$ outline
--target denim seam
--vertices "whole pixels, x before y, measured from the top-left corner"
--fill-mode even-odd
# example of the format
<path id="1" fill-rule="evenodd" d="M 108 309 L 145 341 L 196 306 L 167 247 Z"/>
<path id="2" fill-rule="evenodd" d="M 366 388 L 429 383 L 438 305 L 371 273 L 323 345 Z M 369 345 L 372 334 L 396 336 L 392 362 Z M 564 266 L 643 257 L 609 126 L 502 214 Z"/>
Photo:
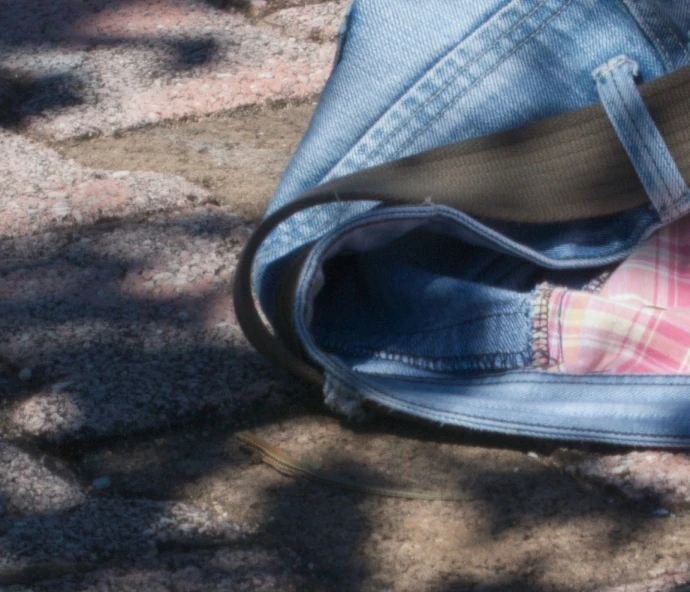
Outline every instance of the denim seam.
<path id="1" fill-rule="evenodd" d="M 669 214 L 672 219 L 676 218 L 681 214 L 683 210 L 680 206 L 688 199 L 690 192 L 687 187 L 682 193 L 674 198 L 671 190 L 666 181 L 665 175 L 662 173 L 658 159 L 654 155 L 639 126 L 639 123 L 630 112 L 626 101 L 622 93 L 618 82 L 615 76 L 611 76 L 611 80 L 613 81 L 615 89 L 624 107 L 629 118 L 638 134 L 641 138 L 643 146 L 648 153 L 653 164 L 667 192 L 668 198 L 660 207 L 660 213 L 663 219 L 668 219 Z M 673 167 L 676 164 L 672 160 Z"/>
<path id="2" fill-rule="evenodd" d="M 452 106 L 480 82 L 500 66 L 523 46 L 542 31 L 547 25 L 557 17 L 572 4 L 573 0 L 567 0 L 562 6 L 527 37 L 518 44 L 498 62 L 485 72 L 482 77 L 476 80 L 460 94 L 453 98 L 423 126 L 418 130 L 400 147 L 392 154 L 391 159 L 395 159 L 437 120 L 443 114 Z"/>
<path id="3" fill-rule="evenodd" d="M 540 0 L 531 10 L 514 23 L 505 31 L 491 44 L 478 54 L 447 77 L 447 80 L 442 82 L 440 87 L 428 97 L 401 122 L 383 138 L 381 138 L 374 149 L 370 151 L 367 157 L 371 159 L 377 156 L 388 142 L 420 112 L 426 107 L 447 88 L 457 77 L 465 72 L 473 65 L 490 53 L 500 42 L 524 23 L 538 10 L 544 6 L 549 0 Z M 481 80 L 492 71 L 490 69 L 480 75 L 478 79 L 459 96 L 464 95 L 477 81 Z M 422 77 L 410 87 L 410 90 L 423 79 Z M 451 52 L 457 51 L 458 47 L 464 43 L 464 41 L 454 48 Z M 489 19 L 480 25 L 484 26 L 491 20 Z M 454 63 L 457 58 L 453 55 L 452 59 Z M 457 64 L 452 64 L 457 67 Z"/>
<path id="4" fill-rule="evenodd" d="M 518 424 L 522 426 L 555 430 L 559 433 L 564 432 L 595 434 L 615 434 L 640 438 L 648 438 L 676 440 L 690 440 L 688 436 L 667 435 L 659 436 L 640 434 L 639 432 L 608 429 L 584 428 L 574 428 L 566 426 L 521 420 L 517 422 L 467 413 L 459 413 L 451 411 L 439 412 L 437 409 L 419 404 L 414 405 L 404 402 L 369 386 L 368 391 L 374 391 L 374 399 L 386 398 L 394 402 L 394 406 L 411 413 L 419 409 L 424 409 L 428 416 L 442 422 L 449 416 L 462 417 L 486 421 L 497 424 L 512 425 Z M 618 416 L 624 419 L 635 419 L 635 416 L 624 416 Z"/>
<path id="5" fill-rule="evenodd" d="M 462 68 L 454 71 L 442 85 L 409 115 L 404 122 L 398 124 L 393 130 L 377 141 L 373 147 L 366 151 L 366 159 L 370 161 L 384 149 L 389 144 L 391 140 L 416 114 L 427 106 L 454 81 L 459 74 L 491 52 L 503 39 L 531 17 L 534 13 L 545 5 L 550 0 L 540 0 L 537 5 L 511 25 L 509 29 L 500 36 Z M 327 182 L 333 177 L 333 171 L 344 165 L 359 145 L 384 117 L 394 112 L 395 108 L 408 94 L 411 90 L 426 77 L 422 77 L 413 83 L 408 89 L 396 102 L 394 106 L 386 110 L 352 146 L 344 156 L 323 175 L 319 184 Z M 457 97 L 453 100 L 457 100 L 514 53 L 510 52 L 497 64 L 485 72 Z M 339 204 L 333 204 L 337 221 L 341 220 L 354 205 L 350 203 L 343 203 Z M 333 225 L 333 220 L 325 220 L 317 227 L 309 231 L 309 235 L 314 236 L 321 234 L 323 229 Z M 464 45 L 465 40 L 441 57 L 432 68 L 437 66 L 446 57 L 452 54 Z M 478 28 L 484 27 L 494 19 L 489 16 Z M 554 15 L 551 16 L 538 30 L 548 23 Z M 518 0 L 514 0 L 512 4 L 520 4 Z M 409 141 L 403 145 L 403 149 L 408 145 Z M 533 36 L 531 35 L 517 47 Z M 564 7 L 560 7 L 558 14 Z M 566 6 L 572 1 L 568 0 Z M 452 56 L 453 61 L 456 56 Z M 358 158 L 363 158 L 360 154 Z"/>
<path id="6" fill-rule="evenodd" d="M 646 20 L 640 12 L 629 8 L 630 11 L 634 19 L 638 24 L 644 33 L 651 39 L 652 43 L 661 55 L 667 69 L 667 71 L 673 69 L 673 61 L 670 55 L 657 35 L 655 34 L 654 29 Z"/>
<path id="7" fill-rule="evenodd" d="M 639 123 L 629 109 L 628 103 L 621 91 L 617 78 L 611 75 L 610 80 L 613 82 L 614 88 L 622 104 L 628 119 L 640 139 L 641 145 L 649 157 L 651 162 L 659 177 L 666 191 L 668 198 L 662 205 L 660 213 L 665 219 L 668 207 L 672 207 L 683 197 L 682 195 L 673 200 L 671 190 L 667 183 L 657 159 L 649 145 L 646 137 L 640 128 Z M 623 62 L 618 64 L 621 66 Z"/>
<path id="8" fill-rule="evenodd" d="M 593 73 L 594 79 L 598 81 L 604 79 L 609 74 L 620 68 L 626 64 L 630 64 L 633 68 L 637 66 L 637 63 L 624 55 L 619 55 L 600 66 L 595 69 Z"/>
<path id="9" fill-rule="evenodd" d="M 690 190 L 686 188 L 681 194 L 664 205 L 663 212 L 661 212 L 665 219 L 669 221 L 678 218 L 685 211 L 681 206 L 688 203 L 687 202 L 690 198 Z"/>
<path id="10" fill-rule="evenodd" d="M 355 372 L 356 384 L 344 381 L 349 386 L 361 392 L 367 398 L 366 391 L 373 395 L 380 403 L 382 399 L 387 399 L 393 407 L 404 408 L 411 410 L 418 409 L 425 409 L 440 417 L 439 410 L 417 403 L 413 405 L 401 400 L 374 386 L 360 379 Z M 482 416 L 477 414 L 459 413 L 451 411 L 445 411 L 446 415 L 473 417 L 497 423 L 510 424 L 530 425 L 531 424 L 523 420 L 516 422 Z M 329 360 L 325 365 L 328 374 L 334 373 L 340 376 L 339 367 L 343 364 L 333 360 Z M 536 423 L 531 425 L 547 427 L 559 430 L 588 431 L 581 428 L 569 428 L 565 426 Z M 498 406 L 486 400 L 480 407 L 487 409 L 502 410 Z M 639 414 L 620 414 L 616 417 L 623 419 L 639 419 Z M 604 430 L 593 428 L 592 432 L 603 433 L 617 433 L 613 430 Z M 652 414 L 646 413 L 644 418 L 661 418 L 660 414 Z M 636 432 L 617 432 L 623 434 L 640 435 Z M 575 416 L 587 417 L 591 415 L 579 413 Z M 583 384 L 583 382 L 575 382 L 572 384 Z M 353 373 L 348 368 L 348 373 Z M 401 377 L 397 379 L 403 379 L 407 377 Z"/>
<path id="11" fill-rule="evenodd" d="M 324 354 L 316 344 L 310 330 L 304 325 L 307 303 L 313 300 L 313 292 L 316 280 L 316 269 L 321 265 L 325 253 L 338 238 L 356 228 L 397 220 L 416 220 L 421 223 L 430 218 L 428 210 L 421 211 L 422 206 L 417 207 L 409 207 L 365 214 L 365 219 L 355 218 L 345 223 L 344 228 L 339 228 L 337 232 L 323 237 L 315 244 L 303 268 L 296 292 L 294 308 L 294 317 L 297 331 L 304 346 L 313 358 L 325 362 Z M 471 232 L 475 232 L 484 240 L 495 245 L 496 250 L 516 254 L 512 241 L 506 241 L 504 237 L 479 224 L 473 219 L 452 211 L 446 212 L 439 212 L 439 216 L 458 223 Z M 648 236 L 655 227 L 644 226 L 634 237 L 634 242 L 639 244 L 641 237 Z M 542 257 L 533 258 L 531 256 L 526 258 L 543 265 Z M 620 251 L 630 252 L 629 246 Z"/>
<path id="12" fill-rule="evenodd" d="M 617 375 L 592 373 L 580 374 L 565 372 L 557 374 L 548 373 L 554 379 L 557 384 L 577 385 L 582 384 L 590 386 L 606 386 L 605 382 L 588 380 L 595 375 L 608 378 L 617 385 L 623 384 L 633 386 L 683 386 L 690 385 L 690 375 L 668 374 L 623 374 Z M 508 380 L 498 380 L 494 377 L 481 377 L 472 381 L 481 385 L 510 384 L 548 384 L 541 380 L 545 374 L 541 370 L 530 368 L 523 371 L 506 373 L 502 376 L 515 373 L 515 377 Z M 401 376 L 395 376 L 395 380 L 411 383 L 424 383 L 445 384 L 449 381 L 445 378 Z M 644 377 L 657 379 L 661 382 L 651 383 L 639 380 L 627 380 L 623 383 L 614 380 L 622 377 L 638 379 Z M 679 382 L 670 383 L 663 379 L 679 380 Z M 520 378 L 531 374 L 535 378 Z M 461 386 L 466 386 L 470 381 L 466 379 L 466 383 Z"/>
<path id="13" fill-rule="evenodd" d="M 459 322 L 441 326 L 406 332 L 387 332 L 381 335 L 377 334 L 372 335 L 372 337 L 412 337 L 418 335 L 451 329 L 479 321 L 495 318 L 508 317 L 519 315 L 521 313 L 512 312 L 510 313 L 496 313 L 477 316 Z M 348 335 L 348 331 L 331 331 L 343 336 Z M 319 328 L 317 331 L 326 332 L 330 330 L 327 328 Z M 349 333 L 353 335 L 356 333 Z"/>
<path id="14" fill-rule="evenodd" d="M 463 415 L 469 417 L 475 417 L 503 423 L 513 423 L 515 422 L 503 420 L 496 418 L 490 418 L 475 414 L 467 413 L 458 414 L 452 411 L 447 410 L 446 413 L 457 415 Z M 484 404 L 478 406 L 481 408 L 497 411 L 502 411 L 503 407 L 485 401 Z M 639 419 L 640 414 L 626 414 L 620 413 L 616 416 L 621 419 L 627 419 L 634 420 Z M 367 387 L 371 390 L 375 390 L 385 397 L 391 398 L 404 406 L 410 403 L 402 402 L 398 399 L 371 387 Z M 555 427 L 561 430 L 561 426 L 550 426 L 549 424 L 537 423 L 531 423 L 521 420 L 519 424 L 538 425 L 545 427 Z M 648 413 L 643 416 L 648 419 L 661 419 L 663 416 L 659 414 Z M 582 413 L 572 413 L 577 417 L 591 417 L 592 414 Z M 424 406 L 418 403 L 411 408 L 415 407 L 437 411 L 436 409 Z M 594 431 L 607 432 L 610 430 L 596 430 Z M 563 426 L 563 429 L 568 429 L 567 427 Z M 635 432 L 629 432 L 631 435 Z"/>
<path id="15" fill-rule="evenodd" d="M 350 386 L 358 390 L 367 390 L 378 394 L 378 398 L 386 398 L 400 405 L 404 405 L 409 406 L 409 404 L 375 387 L 359 378 L 357 387 L 350 383 Z M 661 419 L 663 416 L 657 413 L 634 414 L 616 413 L 617 418 L 636 420 L 642 417 L 649 419 Z M 484 408 L 488 410 L 503 411 L 506 407 L 497 405 L 495 402 L 485 400 L 474 407 Z M 576 417 L 592 417 L 592 413 L 577 413 L 573 410 L 571 413 Z M 503 423 L 516 423 L 495 418 L 484 418 Z M 458 414 L 452 411 L 446 410 L 447 413 L 455 415 L 465 415 L 472 418 L 471 414 Z M 417 402 L 416 407 L 420 408 L 437 410 L 433 408 L 425 407 Z M 520 424 L 525 424 L 525 420 L 520 420 Z M 533 424 L 536 425 L 549 425 L 547 424 Z M 475 417 L 483 417 L 476 414 Z M 558 428 L 560 426 L 549 426 Z M 609 430 L 598 430 L 605 432 Z M 569 429 L 565 426 L 564 429 Z"/>
<path id="16" fill-rule="evenodd" d="M 362 221 L 356 218 L 348 220 L 345 227 L 334 230 L 336 236 L 328 235 L 321 237 L 319 241 L 327 241 L 332 244 L 334 240 L 353 230 L 399 219 L 411 219 L 416 218 L 421 221 L 425 219 L 429 219 L 432 215 L 412 211 L 409 206 L 399 212 L 387 210 L 385 219 L 378 218 L 374 220 L 368 220 Z M 514 255 L 524 257 L 524 253 L 515 251 L 513 241 L 506 240 L 504 236 L 499 233 L 487 233 L 484 225 L 479 229 L 475 228 L 476 220 L 466 216 L 464 222 L 457 219 L 457 215 L 439 213 L 444 219 L 448 219 L 460 224 L 469 230 L 478 234 L 484 240 L 493 244 L 498 253 L 501 248 Z M 309 266 L 304 267 L 301 276 L 310 278 L 304 287 L 306 290 L 305 294 L 310 294 L 315 280 L 314 272 L 323 256 L 323 252 L 317 254 L 315 246 L 309 259 Z M 638 244 L 646 234 L 649 228 L 645 226 L 636 233 L 626 245 Z M 629 250 L 631 246 L 626 246 L 622 249 L 613 246 L 603 253 L 603 257 L 609 256 L 615 251 L 619 252 Z M 535 263 L 543 265 L 543 259 L 536 259 Z"/>
<path id="17" fill-rule="evenodd" d="M 383 118 L 393 113 L 400 104 L 416 86 L 426 79 L 433 80 L 436 74 L 427 72 L 424 76 L 418 79 L 409 86 L 404 94 L 399 97 L 393 106 L 384 112 L 352 146 L 348 151 L 322 178 L 321 184 L 332 178 L 334 172 L 351 158 L 355 150 L 359 148 L 364 140 L 376 127 Z M 366 149 L 364 155 L 358 155 L 358 158 L 370 160 L 374 154 L 378 154 L 396 133 L 410 120 L 409 115 L 404 123 L 398 124 L 393 131 L 386 133 L 385 137 L 378 140 L 373 147 Z M 421 106 L 417 107 L 413 115 L 428 105 L 431 100 L 440 92 L 444 90 L 463 70 L 455 70 L 447 82 L 432 95 L 426 98 Z M 525 16 L 520 17 L 518 21 L 510 26 L 509 33 L 526 20 L 535 11 L 544 6 L 550 0 L 542 0 Z M 472 60 L 477 61 L 486 55 L 506 36 L 505 32 L 487 48 Z M 464 46 L 465 39 L 438 60 L 431 68 L 435 68 L 446 58 L 450 56 Z M 473 33 L 484 27 L 494 19 L 494 15 L 483 22 Z M 493 70 L 496 66 L 481 74 L 475 83 L 481 80 Z M 520 4 L 518 0 L 513 0 L 512 4 Z M 566 5 L 573 1 L 567 0 Z M 504 61 L 511 54 L 503 58 Z"/>
<path id="18" fill-rule="evenodd" d="M 655 28 L 645 17 L 642 11 L 638 10 L 637 5 L 637 0 L 623 0 L 624 5 L 632 15 L 634 20 L 640 28 L 644 34 L 648 36 L 662 58 L 668 72 L 675 68 L 674 62 L 667 50 L 664 44 L 654 30 Z M 659 14 L 649 2 L 645 6 L 650 10 L 654 11 L 656 17 L 656 21 L 663 27 L 665 33 L 675 41 L 684 56 L 686 64 L 690 59 L 690 54 L 680 39 L 673 30 Z"/>
<path id="19" fill-rule="evenodd" d="M 402 363 L 429 371 L 449 371 L 482 372 L 512 369 L 528 365 L 532 361 L 524 351 L 503 351 L 470 355 L 438 356 L 427 357 L 392 351 L 392 352 L 376 350 L 347 344 L 332 344 L 327 342 L 323 344 L 324 350 L 334 353 L 339 353 L 370 356 L 382 360 L 394 361 Z"/>

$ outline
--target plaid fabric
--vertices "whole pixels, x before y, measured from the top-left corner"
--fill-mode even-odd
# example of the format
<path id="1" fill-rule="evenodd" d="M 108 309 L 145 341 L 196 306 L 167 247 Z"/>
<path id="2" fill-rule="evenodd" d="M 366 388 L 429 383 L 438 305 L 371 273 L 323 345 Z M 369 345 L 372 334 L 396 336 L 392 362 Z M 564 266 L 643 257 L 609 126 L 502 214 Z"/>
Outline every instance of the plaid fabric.
<path id="1" fill-rule="evenodd" d="M 685 217 L 656 233 L 646 241 L 606 279 L 598 293 L 543 286 L 537 299 L 535 346 L 537 363 L 552 371 L 574 373 L 690 373 L 690 217 Z"/>

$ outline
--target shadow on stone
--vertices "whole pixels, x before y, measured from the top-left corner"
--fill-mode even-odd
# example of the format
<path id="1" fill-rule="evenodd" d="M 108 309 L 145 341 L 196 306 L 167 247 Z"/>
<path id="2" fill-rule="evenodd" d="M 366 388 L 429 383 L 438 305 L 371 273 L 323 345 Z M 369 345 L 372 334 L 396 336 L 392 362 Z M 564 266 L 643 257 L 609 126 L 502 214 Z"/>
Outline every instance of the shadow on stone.
<path id="1" fill-rule="evenodd" d="M 60 73 L 34 77 L 18 72 L 0 68 L 0 127 L 11 127 L 20 124 L 24 118 L 41 114 L 47 111 L 76 106 L 90 101 L 87 95 L 93 94 L 87 90 L 88 86 L 79 76 L 69 73 Z"/>
<path id="2" fill-rule="evenodd" d="M 171 59 L 169 67 L 173 70 L 186 70 L 204 65 L 210 63 L 218 55 L 219 49 L 218 43 L 212 38 L 196 38 L 192 39 L 181 39 L 168 42 L 171 50 Z"/>

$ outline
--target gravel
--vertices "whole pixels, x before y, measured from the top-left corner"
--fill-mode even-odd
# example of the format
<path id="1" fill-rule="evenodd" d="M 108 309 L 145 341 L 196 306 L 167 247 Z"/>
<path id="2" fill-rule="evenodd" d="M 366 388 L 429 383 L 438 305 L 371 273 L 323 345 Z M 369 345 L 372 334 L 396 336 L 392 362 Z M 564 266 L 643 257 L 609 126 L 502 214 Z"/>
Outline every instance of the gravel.
<path id="1" fill-rule="evenodd" d="M 68 511 L 85 503 L 87 498 L 86 494 L 69 468 L 64 464 L 44 454 L 30 454 L 15 445 L 5 442 L 0 442 L 0 465 L 3 469 L 0 473 L 0 516 L 16 516 L 41 515 Z"/>
<path id="2" fill-rule="evenodd" d="M 58 229 L 84 227 L 98 222 L 129 218 L 155 212 L 175 210 L 209 202 L 210 196 L 206 191 L 173 175 L 145 172 L 113 172 L 88 169 L 61 157 L 53 150 L 21 136 L 0 129 L 0 150 L 4 156 L 0 176 L 0 240 L 30 235 Z"/>
<path id="3" fill-rule="evenodd" d="M 215 550 L 168 553 L 157 556 L 138 560 L 127 567 L 105 567 L 85 573 L 76 573 L 34 583 L 30 586 L 0 586 L 1 592 L 71 592 L 78 590 L 85 592 L 296 592 L 307 590 L 317 592 L 324 590 L 318 583 L 296 573 L 291 564 L 289 552 L 280 552 L 261 544 L 248 544 L 243 548 L 231 548 Z"/>
<path id="4" fill-rule="evenodd" d="M 70 562 L 96 563 L 101 564 L 114 561 L 132 561 L 142 557 L 155 557 L 160 545 L 210 546 L 242 541 L 247 535 L 247 530 L 223 515 L 206 511 L 188 503 L 95 498 L 70 511 L 57 511 L 35 514 L 3 524 L 3 533 L 0 537 L 0 571 L 49 563 Z"/>
<path id="5" fill-rule="evenodd" d="M 215 112 L 273 100 L 300 99 L 320 92 L 329 73 L 335 50 L 332 32 L 320 35 L 321 28 L 329 32 L 346 8 L 346 2 L 329 3 L 326 8 L 308 7 L 307 19 L 296 14 L 299 9 L 287 9 L 279 19 L 317 33 L 303 38 L 278 33 L 282 28 L 254 22 L 241 12 L 223 9 L 222 3 L 155 0 L 116 5 L 108 0 L 87 0 L 77 5 L 41 0 L 27 4 L 5 0 L 0 3 L 0 28 L 3 32 L 0 72 L 6 73 L 4 86 L 0 87 L 0 102 L 9 100 L 11 78 L 21 75 L 23 83 L 14 87 L 13 109 L 4 117 L 20 124 L 25 132 L 42 138 L 61 139 L 116 133 L 124 129 L 154 124 L 163 120 Z"/>
<path id="6" fill-rule="evenodd" d="M 658 515 L 668 515 L 668 508 L 675 510 L 690 508 L 690 454 L 679 451 L 633 451 L 625 453 L 611 454 L 564 449 L 555 452 L 550 459 L 567 473 L 597 485 L 616 490 L 626 497 L 635 501 L 648 500 L 657 504 L 666 513 Z"/>
<path id="7" fill-rule="evenodd" d="M 4 391 L 5 400 L 21 399 L 0 411 L 10 434 L 55 441 L 112 436 L 168 427 L 211 413 L 231 419 L 239 419 L 268 394 L 260 385 L 283 375 L 250 348 L 236 322 L 230 293 L 234 268 L 241 247 L 250 229 L 227 208 L 207 205 L 180 212 L 155 214 L 140 221 L 80 228 L 68 233 L 43 234 L 0 242 L 0 356 L 19 368 L 32 368 L 31 394 L 26 397 L 21 389 Z"/>

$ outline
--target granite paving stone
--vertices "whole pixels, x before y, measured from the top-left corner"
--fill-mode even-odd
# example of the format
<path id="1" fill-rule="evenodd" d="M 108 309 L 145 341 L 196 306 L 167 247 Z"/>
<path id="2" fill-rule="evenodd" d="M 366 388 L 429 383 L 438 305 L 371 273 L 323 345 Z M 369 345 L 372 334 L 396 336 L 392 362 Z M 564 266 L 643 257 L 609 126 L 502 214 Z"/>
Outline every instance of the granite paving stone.
<path id="1" fill-rule="evenodd" d="M 252 20 L 248 15 L 208 3 L 179 0 L 149 0 L 131 3 L 118 0 L 88 0 L 77 4 L 66 0 L 39 0 L 30 4 L 1 0 L 0 9 L 0 71 L 14 87 L 16 97 L 6 119 L 20 122 L 24 133 L 56 140 L 118 132 L 125 129 L 158 123 L 167 119 L 194 116 L 272 101 L 303 98 L 320 92 L 329 73 L 335 50 L 332 32 L 318 33 L 322 28 L 330 30 L 347 6 L 341 1 L 299 20 L 299 25 L 313 32 L 309 37 L 275 34 L 280 28 Z"/>
<path id="2" fill-rule="evenodd" d="M 109 220 L 189 207 L 207 202 L 210 198 L 208 192 L 176 176 L 144 171 L 101 171 L 87 168 L 63 158 L 53 150 L 27 138 L 0 128 L 0 150 L 3 155 L 3 165 L 0 169 L 0 241 L 7 243 L 7 239 L 31 235 L 51 230 L 87 226 L 103 220 Z"/>
<path id="3" fill-rule="evenodd" d="M 564 448 L 559 450 L 551 457 L 555 464 L 567 472 L 595 485 L 615 490 L 634 501 L 647 500 L 654 502 L 658 507 L 654 509 L 661 515 L 666 512 L 690 507 L 690 455 L 682 451 L 645 450 L 614 454 L 608 454 L 568 449 Z"/>
<path id="4" fill-rule="evenodd" d="M 249 228 L 227 208 L 208 205 L 179 212 L 155 214 L 142 220 L 102 226 L 83 227 L 53 239 L 40 235 L 20 241 L 6 240 L 0 244 L 0 357 L 9 362 L 5 374 L 29 369 L 31 393 L 5 391 L 6 406 L 0 414 L 5 416 L 6 432 L 58 441 L 67 438 L 103 437 L 165 427 L 188 421 L 199 414 L 220 413 L 230 420 L 249 410 L 266 395 L 264 388 L 253 388 L 282 377 L 283 389 L 293 388 L 297 383 L 273 367 L 250 348 L 236 323 L 230 293 L 234 267 Z"/>
<path id="5" fill-rule="evenodd" d="M 0 585 L 1 592 L 95 592 L 300 592 L 306 590 L 319 591 L 323 589 L 317 582 L 296 572 L 290 556 L 264 544 L 250 543 L 238 548 L 223 548 L 216 550 L 195 550 L 173 553 L 166 553 L 138 560 L 130 565 L 97 568 L 80 573 L 63 574 L 59 573 L 47 580 L 39 580 L 28 584 Z"/>
<path id="6" fill-rule="evenodd" d="M 23 516 L 54 513 L 68 511 L 81 505 L 86 502 L 87 495 L 84 489 L 78 482 L 77 478 L 66 464 L 47 455 L 36 452 L 32 454 L 13 444 L 0 441 L 0 504 L 0 516 Z"/>

